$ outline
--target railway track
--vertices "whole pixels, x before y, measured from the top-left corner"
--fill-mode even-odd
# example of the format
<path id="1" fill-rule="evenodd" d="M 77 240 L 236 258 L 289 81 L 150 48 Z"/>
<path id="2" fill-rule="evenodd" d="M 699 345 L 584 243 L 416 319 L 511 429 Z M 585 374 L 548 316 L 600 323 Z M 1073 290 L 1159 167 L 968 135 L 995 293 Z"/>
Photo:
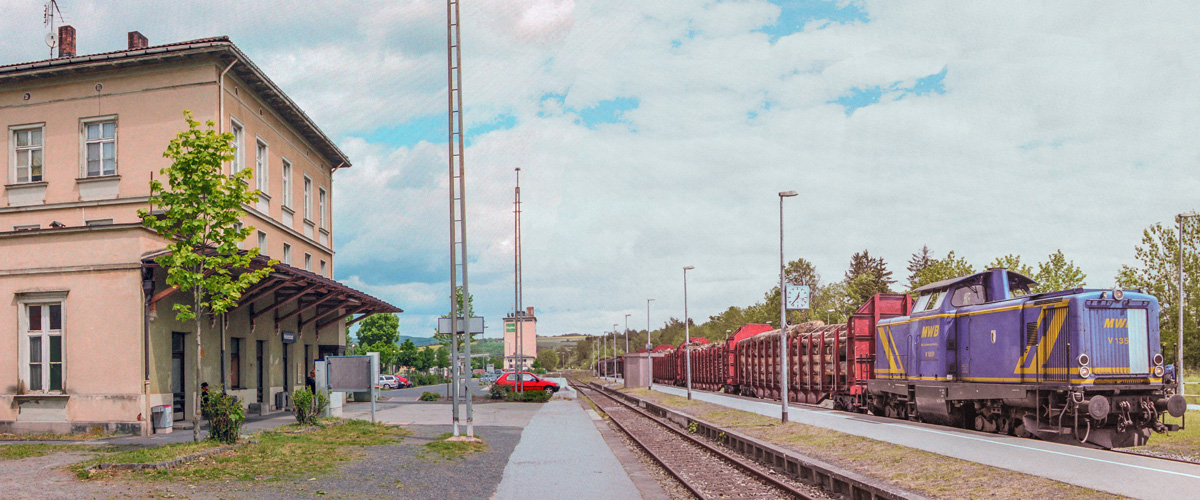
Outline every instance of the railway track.
<path id="1" fill-rule="evenodd" d="M 727 451 L 687 433 L 655 417 L 636 407 L 589 386 L 577 384 L 576 388 L 610 417 L 611 421 L 695 496 L 702 499 L 774 499 L 779 498 L 810 499 L 823 499 L 828 498 L 812 487 L 795 482 L 770 469 L 731 454 Z"/>

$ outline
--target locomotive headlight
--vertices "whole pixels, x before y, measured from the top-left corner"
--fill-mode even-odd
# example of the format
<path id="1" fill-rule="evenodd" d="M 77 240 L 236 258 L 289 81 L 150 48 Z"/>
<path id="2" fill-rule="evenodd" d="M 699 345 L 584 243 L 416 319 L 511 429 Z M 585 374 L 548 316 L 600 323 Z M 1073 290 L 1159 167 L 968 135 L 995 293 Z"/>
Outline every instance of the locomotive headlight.
<path id="1" fill-rule="evenodd" d="M 1086 366 L 1090 364 L 1090 359 L 1088 355 L 1086 354 L 1080 354 L 1078 357 L 1078 364 L 1082 366 Z"/>
<path id="2" fill-rule="evenodd" d="M 1163 363 L 1164 359 L 1161 353 L 1156 353 L 1153 358 L 1153 364 L 1161 366 Z"/>
<path id="3" fill-rule="evenodd" d="M 1086 366 L 1081 366 L 1079 369 L 1079 373 L 1082 378 L 1090 378 L 1092 374 L 1090 368 Z"/>
<path id="4" fill-rule="evenodd" d="M 1117 288 L 1113 290 L 1113 298 L 1118 301 L 1123 299 L 1124 295 L 1124 291 L 1119 288 Z"/>
<path id="5" fill-rule="evenodd" d="M 1153 370 L 1154 376 L 1157 377 L 1162 377 L 1164 373 L 1164 369 L 1162 365 L 1158 366 L 1155 366 Z"/>

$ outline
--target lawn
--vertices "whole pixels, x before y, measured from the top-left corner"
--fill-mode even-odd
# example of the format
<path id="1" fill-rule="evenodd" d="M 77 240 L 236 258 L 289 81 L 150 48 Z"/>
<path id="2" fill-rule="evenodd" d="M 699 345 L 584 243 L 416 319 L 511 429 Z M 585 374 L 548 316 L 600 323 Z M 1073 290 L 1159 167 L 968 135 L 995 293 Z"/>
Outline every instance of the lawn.
<path id="1" fill-rule="evenodd" d="M 226 479 L 251 480 L 276 480 L 330 472 L 339 464 L 362 456 L 361 447 L 396 443 L 408 433 L 401 428 L 357 420 L 352 420 L 339 425 L 332 425 L 307 433 L 261 432 L 250 438 L 255 441 L 233 450 L 221 452 L 175 468 L 149 471 L 125 472 L 102 471 L 92 477 L 99 478 L 113 476 L 188 481 Z M 74 466 L 75 471 L 82 477 L 87 477 L 84 469 L 98 463 L 141 463 L 162 461 L 218 446 L 214 443 L 203 442 L 198 444 L 188 443 L 109 454 Z"/>
<path id="2" fill-rule="evenodd" d="M 1151 436 L 1148 445 L 1134 448 L 1134 450 L 1142 450 L 1177 454 L 1200 459 L 1200 411 L 1187 411 L 1182 419 L 1168 416 L 1166 418 L 1166 423 L 1173 424 L 1180 424 L 1182 420 L 1186 422 L 1186 428 L 1179 431 L 1163 434 L 1155 434 Z"/>

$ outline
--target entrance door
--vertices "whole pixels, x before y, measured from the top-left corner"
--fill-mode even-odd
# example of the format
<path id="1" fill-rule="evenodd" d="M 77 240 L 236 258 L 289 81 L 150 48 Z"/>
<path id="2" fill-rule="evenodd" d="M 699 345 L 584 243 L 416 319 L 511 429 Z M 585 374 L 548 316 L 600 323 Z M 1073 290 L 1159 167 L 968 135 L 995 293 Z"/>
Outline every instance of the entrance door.
<path id="1" fill-rule="evenodd" d="M 171 386 L 173 395 L 173 420 L 178 421 L 183 420 L 185 415 L 184 407 L 186 400 L 186 396 L 184 392 L 185 375 L 184 362 L 185 333 L 172 332 L 171 382 Z"/>
<path id="2" fill-rule="evenodd" d="M 265 341 L 259 340 L 256 343 L 256 352 L 257 392 L 256 394 L 258 403 L 263 403 L 265 400 L 265 365 L 264 361 Z"/>
<path id="3" fill-rule="evenodd" d="M 289 365 L 289 358 L 290 344 L 286 343 L 282 343 L 282 365 L 283 369 L 282 374 L 284 392 L 290 392 Z"/>

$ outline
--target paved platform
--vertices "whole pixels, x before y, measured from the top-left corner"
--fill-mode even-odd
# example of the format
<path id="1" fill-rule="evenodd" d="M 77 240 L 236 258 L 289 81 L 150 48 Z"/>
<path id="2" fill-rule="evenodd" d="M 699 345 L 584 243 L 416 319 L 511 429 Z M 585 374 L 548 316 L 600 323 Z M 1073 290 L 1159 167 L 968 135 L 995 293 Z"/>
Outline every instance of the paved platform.
<path id="1" fill-rule="evenodd" d="M 575 401 L 554 400 L 541 405 L 524 430 L 520 441 L 510 457 L 501 481 L 493 498 L 499 500 L 535 499 L 540 500 L 563 499 L 635 499 L 643 496 L 581 405 Z"/>
<path id="2" fill-rule="evenodd" d="M 1135 498 L 1151 499 L 1172 498 L 1193 498 L 1200 489 L 1200 465 L 1168 461 L 1101 450 L 934 425 L 838 411 L 811 406 L 789 406 L 789 420 L 796 422 L 910 447 L 952 457 L 1047 478 L 1058 481 Z M 778 402 L 693 390 L 693 399 L 778 418 L 781 410 Z M 686 389 L 655 384 L 654 390 L 678 396 L 686 396 Z"/>

